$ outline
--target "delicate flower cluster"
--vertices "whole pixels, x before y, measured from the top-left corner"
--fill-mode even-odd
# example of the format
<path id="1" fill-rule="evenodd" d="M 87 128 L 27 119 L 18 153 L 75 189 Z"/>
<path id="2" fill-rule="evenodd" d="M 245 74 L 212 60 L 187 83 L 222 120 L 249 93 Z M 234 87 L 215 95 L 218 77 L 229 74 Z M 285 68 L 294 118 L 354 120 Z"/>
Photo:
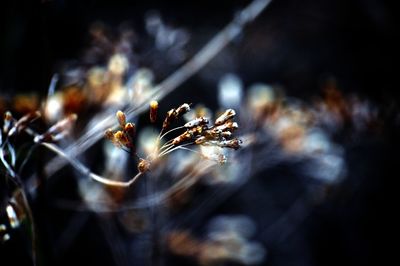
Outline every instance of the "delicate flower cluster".
<path id="1" fill-rule="evenodd" d="M 232 121 L 237 113 L 232 109 L 228 109 L 214 121 L 214 125 L 209 125 L 209 119 L 204 117 L 198 117 L 179 127 L 173 128 L 167 131 L 173 122 L 177 120 L 190 110 L 190 105 L 185 103 L 176 108 L 172 109 L 168 111 L 163 122 L 162 128 L 155 142 L 155 148 L 153 152 L 145 158 L 142 158 L 136 154 L 134 140 L 136 129 L 135 124 L 126 121 L 126 116 L 122 111 L 118 111 L 116 116 L 121 129 L 114 131 L 111 129 L 106 130 L 105 137 L 113 143 L 117 147 L 134 154 L 139 160 L 137 165 L 139 173 L 143 173 L 149 170 L 153 161 L 164 156 L 177 149 L 182 149 L 202 154 L 185 146 L 196 145 L 213 146 L 223 148 L 231 148 L 237 150 L 240 146 L 241 140 L 232 137 L 235 130 L 238 129 L 238 124 Z M 156 122 L 158 106 L 158 102 L 152 101 L 150 104 L 150 120 L 152 123 Z M 160 146 L 162 139 L 170 133 L 179 129 L 186 129 L 183 133 L 174 138 L 170 139 Z M 214 160 L 220 163 L 226 162 L 226 158 L 222 153 L 215 156 L 202 156 Z"/>
<path id="2" fill-rule="evenodd" d="M 185 141 L 189 141 L 193 140 L 195 144 L 202 145 L 210 145 L 225 148 L 239 149 L 241 142 L 238 138 L 231 138 L 234 130 L 238 129 L 238 124 L 235 122 L 231 122 L 236 113 L 233 109 L 227 109 L 221 116 L 216 119 L 214 125 L 210 126 L 207 124 L 209 123 L 208 118 L 200 117 L 188 122 L 183 126 L 188 130 L 172 140 L 172 144 L 175 145 L 179 144 Z"/>
<path id="3" fill-rule="evenodd" d="M 129 149 L 130 150 L 134 149 L 133 139 L 135 135 L 136 131 L 136 127 L 135 124 L 126 122 L 126 116 L 122 111 L 118 111 L 116 115 L 120 126 L 122 129 L 115 132 L 114 132 L 110 129 L 106 130 L 105 134 L 106 138 L 110 140 L 116 146 L 120 148 L 125 147 Z"/>

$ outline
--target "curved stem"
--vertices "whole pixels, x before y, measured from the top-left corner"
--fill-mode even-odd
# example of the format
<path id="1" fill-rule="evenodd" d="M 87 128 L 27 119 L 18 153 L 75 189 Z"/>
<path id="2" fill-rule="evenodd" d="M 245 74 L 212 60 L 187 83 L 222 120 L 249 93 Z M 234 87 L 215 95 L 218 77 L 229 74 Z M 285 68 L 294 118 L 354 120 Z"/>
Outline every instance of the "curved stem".
<path id="1" fill-rule="evenodd" d="M 169 148 L 175 145 L 171 143 L 172 141 L 172 140 L 168 142 L 163 145 L 159 150 L 161 153 L 161 151 Z"/>
<path id="2" fill-rule="evenodd" d="M 134 183 L 142 174 L 143 173 L 140 173 L 136 174 L 133 178 L 128 181 L 125 182 L 121 181 L 117 181 L 105 178 L 92 172 L 85 166 L 77 160 L 69 156 L 55 145 L 48 143 L 42 143 L 40 144 L 54 152 L 60 156 L 64 158 L 76 169 L 83 174 L 88 176 L 94 180 L 102 184 L 110 186 L 119 187 L 128 187 Z"/>
<path id="3" fill-rule="evenodd" d="M 158 157 L 159 158 L 160 158 L 178 149 L 180 149 L 186 146 L 188 146 L 194 144 L 194 142 L 190 142 L 192 143 L 183 144 L 179 146 L 175 147 L 168 148 L 164 151 L 159 154 Z"/>
<path id="4" fill-rule="evenodd" d="M 163 134 L 159 137 L 159 140 L 163 139 L 166 135 L 174 131 L 184 128 L 184 126 L 179 126 L 181 127 L 177 127 L 170 130 Z"/>

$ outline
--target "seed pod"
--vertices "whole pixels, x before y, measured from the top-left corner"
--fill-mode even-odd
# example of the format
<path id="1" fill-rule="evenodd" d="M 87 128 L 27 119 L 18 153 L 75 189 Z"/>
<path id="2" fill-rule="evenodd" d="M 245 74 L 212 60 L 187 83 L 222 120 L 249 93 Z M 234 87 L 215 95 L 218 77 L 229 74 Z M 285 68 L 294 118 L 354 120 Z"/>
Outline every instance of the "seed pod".
<path id="1" fill-rule="evenodd" d="M 137 166 L 139 172 L 142 173 L 143 173 L 149 170 L 150 168 L 150 162 L 144 159 L 141 158 L 140 157 L 139 162 Z"/>
<path id="2" fill-rule="evenodd" d="M 209 124 L 207 123 L 209 122 L 207 118 L 203 117 L 199 117 L 195 119 L 186 123 L 184 126 L 184 127 L 189 128 L 197 127 L 197 126 Z"/>
<path id="3" fill-rule="evenodd" d="M 114 133 L 113 133 L 112 129 L 107 129 L 104 134 L 105 138 L 112 142 L 116 147 L 121 148 L 122 145 L 121 144 L 116 138 Z"/>
<path id="4" fill-rule="evenodd" d="M 121 131 L 116 131 L 118 132 L 114 133 L 114 139 L 121 145 L 119 146 L 124 146 L 128 147 L 132 146 L 130 144 L 130 142 L 126 135 Z"/>
<path id="5" fill-rule="evenodd" d="M 205 132 L 206 127 L 204 125 L 200 125 L 192 128 L 187 129 L 187 130 L 191 135 L 195 136 L 203 134 L 204 130 Z"/>
<path id="6" fill-rule="evenodd" d="M 232 119 L 236 114 L 235 110 L 231 109 L 227 109 L 224 113 L 217 118 L 215 122 L 215 125 L 218 126 L 223 124 L 230 119 Z"/>
<path id="7" fill-rule="evenodd" d="M 175 145 L 177 145 L 185 141 L 190 140 L 193 136 L 190 132 L 186 131 L 188 132 L 185 132 L 172 140 L 172 144 Z"/>
<path id="8" fill-rule="evenodd" d="M 114 141 L 115 137 L 114 139 L 114 134 L 111 129 L 107 129 L 104 134 L 106 138 L 107 139 L 111 141 Z"/>
<path id="9" fill-rule="evenodd" d="M 232 122 L 230 121 L 226 123 L 215 127 L 211 129 L 216 132 L 220 131 L 221 132 L 227 131 L 231 131 L 231 132 L 237 129 L 238 129 L 238 124 L 236 122 Z"/>
<path id="10" fill-rule="evenodd" d="M 224 139 L 229 139 L 232 135 L 233 134 L 229 131 L 223 131 L 225 132 L 221 132 L 220 137 Z"/>
<path id="11" fill-rule="evenodd" d="M 163 123 L 163 128 L 162 128 L 163 130 L 167 128 L 172 122 L 176 117 L 175 113 L 175 109 L 172 109 L 167 112 L 167 115 Z"/>
<path id="12" fill-rule="evenodd" d="M 126 124 L 126 116 L 123 112 L 119 110 L 116 114 L 118 122 L 122 129 L 123 128 L 124 128 Z"/>
<path id="13" fill-rule="evenodd" d="M 155 123 L 157 118 L 158 102 L 154 100 L 150 102 L 150 119 L 151 123 Z"/>
<path id="14" fill-rule="evenodd" d="M 182 116 L 184 114 L 190 111 L 190 107 L 189 104 L 185 103 L 183 104 L 176 109 L 175 114 L 176 112 L 176 117 Z"/>
<path id="15" fill-rule="evenodd" d="M 136 131 L 136 129 L 135 124 L 128 122 L 125 126 L 124 131 L 126 134 L 130 139 L 132 141 L 135 135 Z"/>
<path id="16" fill-rule="evenodd" d="M 207 140 L 208 139 L 204 136 L 201 136 L 195 140 L 195 144 L 200 145 L 206 142 Z"/>
<path id="17" fill-rule="evenodd" d="M 220 147 L 224 147 L 231 148 L 236 150 L 241 146 L 239 145 L 243 142 L 242 141 L 236 138 L 235 139 L 223 141 L 218 142 L 217 145 Z"/>
<path id="18" fill-rule="evenodd" d="M 239 128 L 238 124 L 236 123 L 238 122 L 227 122 L 226 125 L 227 125 L 227 129 L 230 131 L 233 131 Z"/>

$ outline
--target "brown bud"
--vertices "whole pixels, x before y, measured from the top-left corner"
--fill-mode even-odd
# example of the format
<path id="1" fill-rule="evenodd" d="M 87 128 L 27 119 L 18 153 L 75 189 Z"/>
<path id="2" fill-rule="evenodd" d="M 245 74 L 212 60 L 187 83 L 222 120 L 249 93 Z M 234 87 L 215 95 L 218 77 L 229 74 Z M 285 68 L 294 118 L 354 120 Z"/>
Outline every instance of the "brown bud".
<path id="1" fill-rule="evenodd" d="M 130 145 L 129 139 L 127 137 L 122 131 L 116 131 L 118 132 L 114 133 L 114 139 L 117 141 L 122 145 L 127 146 L 129 147 Z"/>
<path id="2" fill-rule="evenodd" d="M 186 131 L 188 132 L 185 132 L 172 140 L 172 144 L 175 145 L 177 145 L 185 141 L 190 140 L 193 136 L 190 132 Z"/>
<path id="3" fill-rule="evenodd" d="M 148 171 L 150 168 L 150 162 L 144 159 L 140 158 L 139 161 L 138 166 L 137 164 L 138 170 L 141 173 Z"/>
<path id="4" fill-rule="evenodd" d="M 237 150 L 240 146 L 242 142 L 242 141 L 236 138 L 231 140 L 222 141 L 217 144 L 218 146 L 223 147 L 231 148 Z"/>
<path id="5" fill-rule="evenodd" d="M 118 122 L 122 129 L 123 128 L 124 128 L 126 124 L 126 118 L 125 114 L 121 111 L 119 110 L 116 114 Z"/>
<path id="6" fill-rule="evenodd" d="M 172 109 L 167 112 L 167 115 L 163 123 L 163 129 L 166 129 L 172 122 L 176 117 L 175 113 L 175 109 Z"/>
<path id="7" fill-rule="evenodd" d="M 220 131 L 222 132 L 227 131 L 231 131 L 231 132 L 237 129 L 238 129 L 238 124 L 235 122 L 233 122 L 229 121 L 221 125 L 215 127 L 211 129 L 216 132 Z"/>
<path id="8" fill-rule="evenodd" d="M 216 126 L 224 124 L 224 123 L 230 119 L 232 119 L 236 114 L 235 110 L 231 109 L 227 109 L 225 112 L 216 119 L 215 124 Z"/>
<path id="9" fill-rule="evenodd" d="M 195 144 L 199 145 L 204 143 L 208 140 L 207 139 L 205 136 L 201 136 L 195 140 Z"/>
<path id="10" fill-rule="evenodd" d="M 183 104 L 176 109 L 175 114 L 176 112 L 176 117 L 182 116 L 184 114 L 190 111 L 190 107 L 189 104 L 185 103 Z"/>
<path id="11" fill-rule="evenodd" d="M 158 102 L 154 100 L 150 102 L 150 119 L 151 123 L 155 123 L 157 118 Z"/>
<path id="12" fill-rule="evenodd" d="M 114 134 L 111 129 L 107 129 L 104 134 L 106 139 L 111 140 L 109 141 L 114 141 Z"/>
<path id="13" fill-rule="evenodd" d="M 136 129 L 135 124 L 129 122 L 129 123 L 126 124 L 124 130 L 125 132 L 132 141 L 135 135 L 136 131 Z"/>
<path id="14" fill-rule="evenodd" d="M 196 126 L 204 125 L 208 124 L 208 119 L 204 117 L 199 117 L 195 119 L 188 122 L 184 125 L 184 127 L 189 128 L 198 127 Z"/>

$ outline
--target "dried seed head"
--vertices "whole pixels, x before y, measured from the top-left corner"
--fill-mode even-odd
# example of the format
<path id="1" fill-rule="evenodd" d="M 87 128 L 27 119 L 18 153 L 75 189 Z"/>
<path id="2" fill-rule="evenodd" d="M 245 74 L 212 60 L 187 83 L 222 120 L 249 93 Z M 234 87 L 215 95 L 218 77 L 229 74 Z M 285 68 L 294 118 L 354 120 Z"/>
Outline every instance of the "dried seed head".
<path id="1" fill-rule="evenodd" d="M 151 123 L 155 123 L 156 122 L 158 106 L 158 102 L 154 100 L 150 102 L 150 119 Z"/>
<path id="2" fill-rule="evenodd" d="M 235 110 L 231 109 L 227 109 L 225 112 L 216 119 L 215 124 L 216 126 L 224 124 L 224 123 L 230 119 L 232 119 L 236 114 Z"/>
<path id="3" fill-rule="evenodd" d="M 140 157 L 139 162 L 137 166 L 139 172 L 142 173 L 143 173 L 149 170 L 150 168 L 150 162 L 147 160 L 141 158 Z"/>
<path id="4" fill-rule="evenodd" d="M 209 122 L 207 118 L 203 117 L 199 117 L 195 119 L 186 123 L 184 126 L 184 127 L 189 128 L 197 127 L 197 126 L 209 124 L 207 123 Z"/>
<path id="5" fill-rule="evenodd" d="M 122 129 L 123 128 L 124 128 L 126 124 L 126 118 L 125 114 L 121 111 L 119 110 L 116 114 L 118 122 Z"/>

